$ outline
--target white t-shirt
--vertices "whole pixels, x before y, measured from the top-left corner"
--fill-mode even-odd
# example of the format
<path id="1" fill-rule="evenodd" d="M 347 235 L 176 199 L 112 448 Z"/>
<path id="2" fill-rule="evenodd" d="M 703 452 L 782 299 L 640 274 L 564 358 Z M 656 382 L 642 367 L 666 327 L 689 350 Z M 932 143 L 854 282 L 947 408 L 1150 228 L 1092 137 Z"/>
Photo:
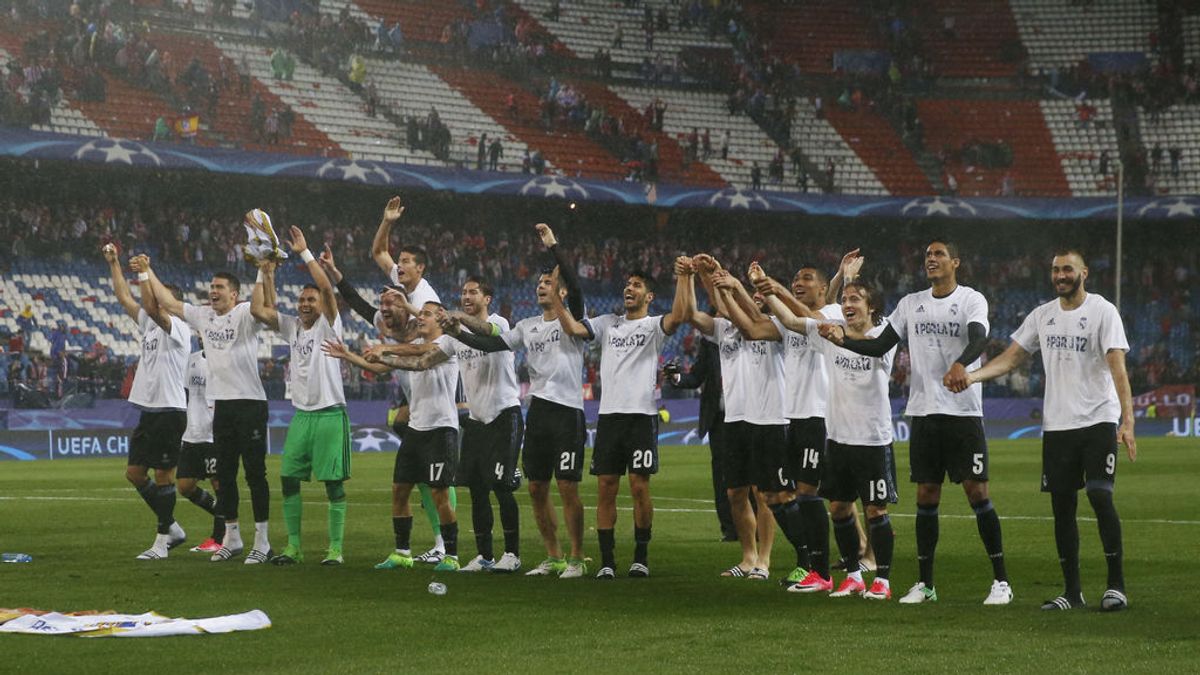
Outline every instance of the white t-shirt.
<path id="1" fill-rule="evenodd" d="M 390 374 L 391 379 L 398 385 L 403 396 L 406 402 L 411 401 L 411 385 L 408 371 L 396 370 Z M 379 333 L 381 341 L 385 344 L 398 344 L 400 343 L 389 335 L 390 331 L 385 322 L 382 313 L 377 310 L 372 322 Z M 385 374 L 383 378 L 390 377 Z"/>
<path id="2" fill-rule="evenodd" d="M 453 340 L 450 336 L 442 335 L 433 342 L 449 356 L 448 360 L 424 371 L 415 371 L 410 373 L 411 390 L 409 427 L 414 430 L 425 431 L 441 428 L 458 428 L 458 417 L 455 397 L 459 376 L 459 365 L 452 345 L 446 345 Z M 424 340 L 419 338 L 412 344 L 423 344 Z"/>
<path id="3" fill-rule="evenodd" d="M 1080 306 L 1070 311 L 1063 310 L 1057 298 L 1034 309 L 1012 336 L 1013 341 L 1030 353 L 1041 351 L 1045 377 L 1043 431 L 1056 431 L 1082 428 L 1101 423 L 1118 423 L 1121 412 L 1120 403 L 1106 358 L 1107 352 L 1114 349 L 1128 351 L 1129 347 L 1120 315 L 1115 306 L 1098 294 L 1089 293 Z"/>
<path id="4" fill-rule="evenodd" d="M 485 352 L 471 348 L 452 338 L 439 344 L 442 350 L 449 356 L 456 356 L 470 410 L 470 419 L 486 424 L 493 422 L 503 409 L 520 405 L 520 390 L 515 368 L 515 354 L 511 351 Z M 491 314 L 487 319 L 489 323 L 494 324 L 502 331 L 510 329 L 507 320 L 496 314 Z"/>
<path id="5" fill-rule="evenodd" d="M 667 336 L 663 329 L 661 315 L 632 320 L 616 314 L 606 314 L 590 320 L 595 338 L 601 346 L 600 372 L 602 387 L 599 414 L 627 413 L 654 415 L 658 410 L 656 396 L 659 355 Z"/>
<path id="6" fill-rule="evenodd" d="M 871 357 L 854 353 L 816 335 L 818 322 L 807 319 L 807 329 L 814 338 L 811 344 L 824 355 L 830 379 L 829 399 L 826 417 L 827 438 L 841 444 L 878 447 L 891 444 L 893 440 L 889 387 L 890 375 L 896 351 L 895 346 L 882 357 Z M 878 337 L 887 323 L 874 327 L 867 332 L 867 337 Z"/>
<path id="7" fill-rule="evenodd" d="M 501 334 L 501 339 L 513 350 L 526 349 L 526 361 L 530 376 L 530 395 L 541 399 L 577 409 L 583 409 L 582 376 L 585 345 L 586 340 L 572 336 L 563 331 L 557 318 L 546 322 L 540 314 L 519 321 L 512 329 Z"/>
<path id="8" fill-rule="evenodd" d="M 812 343 L 822 338 L 814 334 L 810 340 L 808 335 L 782 328 L 784 351 L 784 367 L 786 392 L 785 415 L 788 419 L 825 418 L 829 392 L 829 379 L 824 357 Z M 843 317 L 840 304 L 826 304 L 819 313 L 830 321 L 842 321 Z"/>
<path id="9" fill-rule="evenodd" d="M 728 319 L 716 318 L 714 323 L 721 360 L 726 422 L 742 421 L 758 425 L 785 425 L 784 400 L 783 342 L 762 340 L 755 341 L 745 340 L 740 331 Z M 772 317 L 773 323 L 783 332 L 781 324 Z"/>
<path id="10" fill-rule="evenodd" d="M 336 316 L 332 325 L 324 314 L 320 314 L 311 328 L 305 329 L 297 316 L 278 314 L 281 337 L 288 342 L 290 348 L 289 385 L 292 402 L 297 410 L 312 411 L 335 406 L 345 406 L 346 402 L 339 360 L 324 353 L 321 347 L 325 341 L 341 341 L 343 332 L 340 316 Z"/>
<path id="11" fill-rule="evenodd" d="M 406 289 L 409 303 L 419 311 L 425 303 L 431 301 L 441 303 L 440 298 L 438 294 L 426 279 L 422 278 L 417 284 L 415 289 Z M 391 282 L 396 285 L 405 286 L 399 281 L 398 266 L 394 265 L 389 276 Z"/>
<path id="12" fill-rule="evenodd" d="M 262 325 L 252 316 L 249 302 L 241 302 L 224 315 L 218 315 L 211 306 L 200 306 L 184 303 L 184 317 L 188 324 L 197 330 L 201 335 L 210 372 L 207 393 L 209 400 L 267 400 L 260 378 L 257 358 L 259 343 L 258 333 Z"/>
<path id="13" fill-rule="evenodd" d="M 950 295 L 936 299 L 931 289 L 909 294 L 902 298 L 888 319 L 896 333 L 908 343 L 911 362 L 910 393 L 905 413 L 911 417 L 937 414 L 974 417 L 982 417 L 982 384 L 975 384 L 962 393 L 953 393 L 943 385 L 943 377 L 969 344 L 968 323 L 979 323 L 989 330 L 987 301 L 981 293 L 960 284 Z M 978 368 L 980 363 L 978 358 L 968 369 Z"/>
<path id="14" fill-rule="evenodd" d="M 169 317 L 171 326 L 170 332 L 163 329 L 143 310 L 139 310 L 137 322 L 141 334 L 141 355 L 128 399 L 132 403 L 146 409 L 164 409 L 185 410 L 187 405 L 184 383 L 184 374 L 190 349 L 190 333 L 185 323 L 176 317 Z"/>
<path id="15" fill-rule="evenodd" d="M 186 373 L 187 409 L 187 425 L 181 441 L 192 443 L 209 443 L 213 442 L 212 429 L 213 405 L 206 398 L 206 383 L 208 375 L 207 359 L 202 351 L 196 351 L 189 356 Z"/>

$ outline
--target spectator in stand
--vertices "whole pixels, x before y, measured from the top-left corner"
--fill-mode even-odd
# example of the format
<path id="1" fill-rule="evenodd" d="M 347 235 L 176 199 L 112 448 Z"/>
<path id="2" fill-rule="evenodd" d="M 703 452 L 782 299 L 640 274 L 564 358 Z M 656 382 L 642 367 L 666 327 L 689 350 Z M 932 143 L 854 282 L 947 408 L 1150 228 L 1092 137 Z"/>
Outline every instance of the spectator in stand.
<path id="1" fill-rule="evenodd" d="M 1170 161 L 1171 176 L 1176 179 L 1180 177 L 1181 169 L 1182 149 L 1177 146 L 1171 146 L 1168 150 Z"/>
<path id="2" fill-rule="evenodd" d="M 751 180 L 751 189 L 757 191 L 761 189 L 762 185 L 761 186 L 762 171 L 756 160 L 752 165 L 750 174 Z"/>
<path id="3" fill-rule="evenodd" d="M 720 149 L 721 147 L 721 160 L 728 160 L 729 156 L 730 148 L 731 133 L 729 129 L 726 129 L 723 134 Z"/>
<path id="4" fill-rule="evenodd" d="M 165 117 L 160 115 L 156 120 L 152 140 L 154 142 L 165 141 L 170 139 L 170 132 L 168 124 Z"/>
<path id="5" fill-rule="evenodd" d="M 280 128 L 279 113 L 277 109 L 272 109 L 271 113 L 267 116 L 264 126 L 267 144 L 278 145 L 280 141 Z"/>
<path id="6" fill-rule="evenodd" d="M 488 147 L 489 171 L 497 171 L 499 168 L 499 161 L 503 153 L 503 147 L 499 138 L 495 137 L 491 142 Z"/>
<path id="7" fill-rule="evenodd" d="M 1163 149 L 1160 144 L 1156 142 L 1152 148 L 1151 153 L 1151 170 L 1154 175 L 1159 174 L 1164 155 Z"/>
<path id="8" fill-rule="evenodd" d="M 1107 178 L 1109 174 L 1110 164 L 1110 155 L 1109 150 L 1105 149 L 1100 153 L 1097 173 L 1102 177 Z"/>

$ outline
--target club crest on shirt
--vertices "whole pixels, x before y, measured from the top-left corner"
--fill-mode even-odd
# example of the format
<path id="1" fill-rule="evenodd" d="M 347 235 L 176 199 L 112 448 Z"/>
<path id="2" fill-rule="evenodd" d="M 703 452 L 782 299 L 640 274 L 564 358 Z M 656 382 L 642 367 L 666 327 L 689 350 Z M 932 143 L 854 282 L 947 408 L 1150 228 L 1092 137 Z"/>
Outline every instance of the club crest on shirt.
<path id="1" fill-rule="evenodd" d="M 956 303 L 952 303 L 949 309 L 949 311 L 951 314 L 956 316 L 958 313 L 958 304 Z"/>
<path id="2" fill-rule="evenodd" d="M 1086 327 L 1088 322 L 1087 316 L 1080 318 L 1078 324 L 1079 329 L 1083 330 L 1087 328 Z"/>

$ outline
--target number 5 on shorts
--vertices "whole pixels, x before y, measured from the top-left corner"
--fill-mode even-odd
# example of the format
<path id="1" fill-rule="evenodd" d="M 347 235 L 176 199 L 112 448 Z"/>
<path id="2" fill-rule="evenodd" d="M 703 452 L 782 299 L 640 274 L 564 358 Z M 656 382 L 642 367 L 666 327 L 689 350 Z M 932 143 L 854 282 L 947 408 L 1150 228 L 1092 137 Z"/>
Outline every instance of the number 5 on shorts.
<path id="1" fill-rule="evenodd" d="M 980 453 L 973 454 L 972 470 L 975 475 L 982 475 L 984 471 L 984 455 Z"/>

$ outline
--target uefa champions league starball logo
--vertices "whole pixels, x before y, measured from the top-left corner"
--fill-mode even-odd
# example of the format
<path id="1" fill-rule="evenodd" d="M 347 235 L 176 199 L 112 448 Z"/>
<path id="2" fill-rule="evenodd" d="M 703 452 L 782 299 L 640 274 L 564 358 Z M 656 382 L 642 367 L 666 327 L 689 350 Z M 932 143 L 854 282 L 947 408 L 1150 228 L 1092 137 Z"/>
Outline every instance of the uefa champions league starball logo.
<path id="1" fill-rule="evenodd" d="M 714 194 L 708 200 L 709 205 L 723 208 L 738 209 L 768 210 L 772 208 L 769 202 L 756 192 L 733 187 L 729 187 Z"/>
<path id="2" fill-rule="evenodd" d="M 944 199 L 939 196 L 931 198 L 921 198 L 912 200 L 902 208 L 902 215 L 935 216 L 933 215 L 955 216 L 977 215 L 977 209 L 970 204 L 962 200 L 950 198 Z"/>
<path id="3" fill-rule="evenodd" d="M 362 452 L 390 452 L 398 450 L 400 446 L 399 439 L 389 430 L 373 427 L 363 427 L 354 431 L 351 438 L 353 451 Z"/>
<path id="4" fill-rule="evenodd" d="M 106 163 L 122 163 L 132 166 L 161 166 L 162 162 L 158 155 L 141 144 L 136 142 L 123 139 L 107 138 L 91 141 L 79 147 L 73 155 L 73 159 L 81 159 Z"/>
<path id="5" fill-rule="evenodd" d="M 1158 218 L 1195 217 L 1200 209 L 1200 198 L 1190 197 L 1176 197 L 1172 198 L 1155 200 L 1138 209 L 1137 214 L 1144 217 Z"/>
<path id="6" fill-rule="evenodd" d="M 392 180 L 390 174 L 376 163 L 371 161 L 365 160 L 332 159 L 323 164 L 317 171 L 317 177 L 336 180 L 355 181 L 371 184 L 391 184 Z"/>
<path id="7" fill-rule="evenodd" d="M 589 199 L 589 194 L 586 188 L 571 180 L 555 176 L 541 176 L 531 180 L 520 189 L 520 194 L 529 196 L 556 197 L 567 199 Z"/>

